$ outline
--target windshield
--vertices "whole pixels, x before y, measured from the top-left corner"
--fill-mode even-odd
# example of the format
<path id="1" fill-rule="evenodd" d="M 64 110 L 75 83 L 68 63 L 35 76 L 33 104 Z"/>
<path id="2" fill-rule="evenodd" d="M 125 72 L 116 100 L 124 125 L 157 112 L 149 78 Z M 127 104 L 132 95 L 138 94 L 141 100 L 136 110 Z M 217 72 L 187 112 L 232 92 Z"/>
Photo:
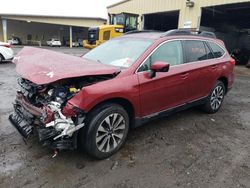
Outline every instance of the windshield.
<path id="1" fill-rule="evenodd" d="M 116 25 L 124 25 L 125 21 L 124 18 L 125 20 L 125 16 L 123 15 L 118 15 L 114 16 L 113 24 L 114 23 Z"/>
<path id="2" fill-rule="evenodd" d="M 133 64 L 135 63 L 135 62 L 152 43 L 152 40 L 143 39 L 127 38 L 118 38 L 120 39 L 115 39 L 108 41 L 87 53 L 87 54 L 82 57 L 85 58 L 103 63 L 125 68 L 129 67 Z"/>

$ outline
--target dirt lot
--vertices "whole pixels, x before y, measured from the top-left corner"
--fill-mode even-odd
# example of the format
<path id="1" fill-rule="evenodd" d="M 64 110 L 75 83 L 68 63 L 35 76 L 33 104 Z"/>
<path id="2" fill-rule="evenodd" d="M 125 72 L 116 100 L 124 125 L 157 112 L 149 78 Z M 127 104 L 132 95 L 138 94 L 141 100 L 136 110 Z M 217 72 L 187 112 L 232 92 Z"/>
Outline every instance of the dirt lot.
<path id="1" fill-rule="evenodd" d="M 196 109 L 191 109 L 157 121 L 152 122 L 131 132 L 124 148 L 109 159 L 101 161 L 97 161 L 78 151 L 70 152 L 61 152 L 57 158 L 51 159 L 52 151 L 43 147 L 38 142 L 37 138 L 32 138 L 26 145 L 15 129 L 10 124 L 7 119 L 12 109 L 12 105 L 17 87 L 16 80 L 15 65 L 10 63 L 0 64 L 0 96 L 1 100 L 0 107 L 0 187 L 89 187 L 115 187 L 119 188 L 142 187 L 223 187 L 250 187 L 250 73 L 250 69 L 239 68 L 234 88 L 227 96 L 223 107 L 217 114 L 209 115 L 203 113 Z M 75 55 L 79 55 L 84 52 L 81 48 L 71 50 L 66 48 L 51 48 L 55 50 Z M 243 69 L 247 74 L 241 75 Z M 18 47 L 15 51 L 21 50 Z"/>

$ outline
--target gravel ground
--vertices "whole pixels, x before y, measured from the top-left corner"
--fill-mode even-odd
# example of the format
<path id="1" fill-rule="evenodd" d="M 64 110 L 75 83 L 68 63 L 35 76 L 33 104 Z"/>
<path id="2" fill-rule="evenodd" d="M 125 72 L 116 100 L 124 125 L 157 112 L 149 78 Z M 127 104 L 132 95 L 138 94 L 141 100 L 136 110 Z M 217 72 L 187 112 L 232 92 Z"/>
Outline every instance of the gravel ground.
<path id="1" fill-rule="evenodd" d="M 191 109 L 150 123 L 130 132 L 126 145 L 116 154 L 107 160 L 97 161 L 78 151 L 67 151 L 59 153 L 58 157 L 51 159 L 52 151 L 42 146 L 34 136 L 26 145 L 15 129 L 10 124 L 7 119 L 12 109 L 12 103 L 15 97 L 15 92 L 17 88 L 16 81 L 15 65 L 11 63 L 2 63 L 0 67 L 0 96 L 1 100 L 0 109 L 0 187 L 77 187 L 85 187 L 89 188 L 96 187 L 115 187 L 119 188 L 142 187 L 223 187 L 250 187 L 250 73 L 250 69 L 237 68 L 237 77 L 234 87 L 227 96 L 221 110 L 216 114 L 211 115 L 205 114 L 197 109 Z M 50 48 L 50 49 L 74 55 L 80 55 L 84 52 L 82 48 L 69 49 L 65 48 Z M 22 48 L 15 48 L 16 53 Z"/>

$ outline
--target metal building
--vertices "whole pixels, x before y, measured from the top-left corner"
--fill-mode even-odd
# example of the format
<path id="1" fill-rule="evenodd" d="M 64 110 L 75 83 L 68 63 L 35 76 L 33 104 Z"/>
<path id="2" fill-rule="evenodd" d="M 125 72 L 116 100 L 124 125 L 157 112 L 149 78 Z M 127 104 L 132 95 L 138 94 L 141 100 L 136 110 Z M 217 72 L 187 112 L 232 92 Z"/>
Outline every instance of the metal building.
<path id="1" fill-rule="evenodd" d="M 232 50 L 236 48 L 246 49 L 250 50 L 250 0 L 124 0 L 108 7 L 108 12 L 110 15 L 123 12 L 139 14 L 138 29 L 159 30 L 164 31 L 176 28 L 191 28 L 195 30 L 207 30 L 215 32 L 218 37 L 224 40 L 229 50 Z"/>
<path id="2" fill-rule="evenodd" d="M 71 46 L 73 40 L 82 40 L 87 38 L 88 28 L 93 26 L 102 25 L 107 21 L 101 18 L 76 17 L 51 16 L 26 15 L 8 15 L 0 15 L 0 41 L 6 41 L 10 38 L 14 36 L 20 38 L 23 44 L 32 44 L 34 45 L 39 42 L 44 45 L 49 38 L 58 38 L 64 43 L 69 42 Z"/>

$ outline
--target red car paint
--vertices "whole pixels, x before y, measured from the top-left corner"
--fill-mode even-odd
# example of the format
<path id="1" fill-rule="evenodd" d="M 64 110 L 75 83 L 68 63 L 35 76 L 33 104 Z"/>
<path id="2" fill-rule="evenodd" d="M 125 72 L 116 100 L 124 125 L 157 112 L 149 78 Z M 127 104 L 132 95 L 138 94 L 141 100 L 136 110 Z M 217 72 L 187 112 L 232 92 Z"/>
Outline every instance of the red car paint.
<path id="1" fill-rule="evenodd" d="M 151 67 L 152 70 L 157 71 L 162 70 L 164 72 L 168 72 L 170 65 L 165 63 L 166 62 L 162 62 L 158 61 L 160 62 L 155 62 Z"/>
<path id="2" fill-rule="evenodd" d="M 24 47 L 17 55 L 15 58 L 14 63 L 16 63 L 16 70 L 18 74 L 22 77 L 31 81 L 34 83 L 39 85 L 51 83 L 62 79 L 69 78 L 84 76 L 92 76 L 97 75 L 112 74 L 120 70 L 116 67 L 84 59 L 80 57 L 77 57 L 48 50 L 31 47 Z"/>
<path id="3" fill-rule="evenodd" d="M 134 66 L 118 75 L 115 79 L 110 80 L 86 87 L 68 102 L 86 111 L 90 110 L 95 106 L 103 101 L 115 98 L 121 98 L 130 102 L 134 108 L 135 116 L 137 117 L 141 117 L 161 111 L 170 108 L 207 96 L 210 92 L 216 81 L 220 78 L 226 78 L 228 82 L 228 88 L 231 88 L 234 80 L 234 75 L 233 71 L 235 63 L 234 61 L 226 51 L 226 53 L 223 58 L 218 59 L 206 60 L 201 63 L 190 63 L 179 66 L 171 67 L 168 73 L 157 73 L 156 77 L 152 79 L 148 77 L 148 72 L 136 73 L 136 70 L 143 61 L 155 48 L 157 46 L 164 41 L 173 39 L 177 37 L 168 37 L 157 40 L 134 65 Z M 208 40 L 223 44 L 219 39 L 209 39 L 200 37 L 186 36 L 182 39 L 193 39 Z"/>
<path id="4" fill-rule="evenodd" d="M 169 72 L 158 72 L 154 78 L 149 78 L 148 72 L 136 72 L 138 68 L 141 64 L 157 46 L 166 41 L 176 39 L 186 40 L 193 39 L 211 41 L 223 45 L 223 42 L 217 39 L 210 39 L 197 36 L 179 36 L 159 37 L 158 34 L 153 35 L 147 34 L 135 34 L 131 35 L 126 35 L 123 37 L 147 38 L 154 39 L 154 42 L 146 51 L 130 68 L 124 69 L 115 78 L 84 87 L 69 101 L 63 112 L 70 114 L 69 111 L 74 106 L 87 113 L 97 105 L 107 100 L 120 99 L 127 101 L 132 105 L 135 117 L 143 117 L 193 101 L 208 96 L 211 90 L 218 79 L 222 78 L 226 79 L 228 83 L 227 87 L 231 89 L 234 79 L 234 61 L 227 52 L 222 58 L 209 60 L 205 60 L 201 63 L 193 62 L 171 67 L 169 68 Z M 93 75 L 113 74 L 119 70 L 115 67 L 67 55 L 49 51 L 32 48 L 26 48 L 18 54 L 17 72 L 23 77 L 37 84 L 45 84 L 54 82 L 61 79 L 75 77 Z M 53 72 L 53 76 L 50 76 L 49 72 Z"/>

